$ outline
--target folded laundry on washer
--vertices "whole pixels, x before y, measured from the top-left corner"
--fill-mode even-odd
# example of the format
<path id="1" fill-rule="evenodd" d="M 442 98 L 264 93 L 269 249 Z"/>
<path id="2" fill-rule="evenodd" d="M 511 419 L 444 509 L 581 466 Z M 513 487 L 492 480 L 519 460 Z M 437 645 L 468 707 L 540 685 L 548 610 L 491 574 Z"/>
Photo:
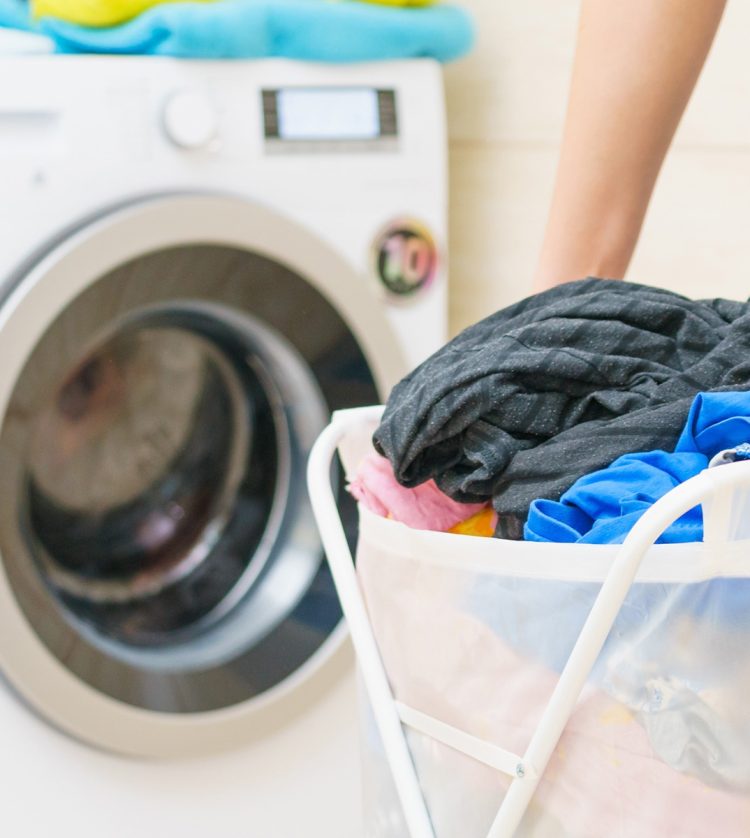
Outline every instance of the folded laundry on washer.
<path id="1" fill-rule="evenodd" d="M 447 5 L 421 9 L 401 9 L 356 2 L 326 2 L 322 0 L 225 0 L 211 3 L 175 2 L 153 6 L 128 22 L 109 28 L 82 26 L 62 18 L 78 19 L 78 0 L 37 0 L 37 13 L 45 15 L 38 22 L 39 29 L 54 40 L 58 51 L 64 53 L 148 54 L 189 58 L 251 58 L 278 57 L 327 62 L 348 62 L 419 57 L 431 57 L 441 61 L 450 61 L 466 53 L 473 43 L 473 30 L 470 16 L 462 9 Z M 152 0 L 117 0 L 118 3 L 148 3 Z M 111 0 L 100 0 L 103 9 Z M 105 11 L 96 13 L 102 20 Z"/>
<path id="2" fill-rule="evenodd" d="M 378 5 L 415 7 L 420 6 L 426 6 L 433 5 L 438 0 L 356 0 L 359 2 L 365 2 Z"/>
<path id="3" fill-rule="evenodd" d="M 0 27 L 23 30 L 28 30 L 32 28 L 29 12 L 29 7 L 26 0 L 0 0 Z"/>
<path id="4" fill-rule="evenodd" d="M 531 504 L 524 531 L 525 539 L 535 541 L 599 543 L 620 543 L 644 512 L 671 489 L 705 469 L 716 454 L 750 440 L 750 392 L 745 392 L 700 393 L 694 400 L 684 427 L 673 452 L 657 451 L 623 455 L 606 468 L 582 477 L 556 501 L 540 499 Z M 695 508 L 674 522 L 658 539 L 663 543 L 698 541 L 703 539 L 703 522 L 701 508 Z"/>
<path id="5" fill-rule="evenodd" d="M 96 27 L 105 27 L 114 26 L 132 19 L 147 9 L 163 3 L 176 2 L 178 0 L 30 0 L 32 14 L 36 17 L 50 16 L 85 26 Z M 362 0 L 360 1 L 393 6 L 419 6 L 432 5 L 435 0 Z M 211 0 L 191 0 L 195 2 L 208 2 Z"/>
<path id="6" fill-rule="evenodd" d="M 462 534 L 482 535 L 491 533 L 494 527 L 493 512 L 484 504 L 467 504 L 454 501 L 438 489 L 434 482 L 430 480 L 414 488 L 403 487 L 395 479 L 391 465 L 385 458 L 373 453 L 367 456 L 360 465 L 356 475 L 349 486 L 349 491 L 359 502 L 378 515 L 396 520 L 414 528 L 437 531 L 448 531 L 457 526 Z"/>
<path id="7" fill-rule="evenodd" d="M 750 304 L 726 300 L 694 301 L 666 290 L 620 281 L 588 279 L 560 286 L 519 302 L 470 327 L 395 386 L 374 439 L 376 449 L 389 458 L 401 485 L 416 486 L 431 478 L 453 499 L 480 503 L 490 498 L 499 516 L 497 536 L 520 539 L 530 503 L 538 498 L 557 499 L 581 476 L 606 466 L 622 454 L 674 447 L 695 395 L 700 392 L 750 389 Z"/>
<path id="8" fill-rule="evenodd" d="M 163 3 L 176 2 L 178 0 L 30 0 L 31 11 L 35 18 L 52 17 L 89 27 L 110 27 L 132 19 L 149 8 Z M 210 0 L 191 0 L 191 2 L 210 2 Z"/>

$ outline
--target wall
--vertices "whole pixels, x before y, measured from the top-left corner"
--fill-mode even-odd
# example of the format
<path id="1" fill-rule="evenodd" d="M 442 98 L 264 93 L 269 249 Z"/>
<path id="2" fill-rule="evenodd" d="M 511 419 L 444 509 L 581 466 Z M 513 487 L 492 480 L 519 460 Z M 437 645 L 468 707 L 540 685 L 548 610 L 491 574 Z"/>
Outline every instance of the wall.
<path id="1" fill-rule="evenodd" d="M 451 170 L 451 322 L 454 331 L 527 294 L 533 274 L 551 194 L 575 43 L 578 3 L 553 0 L 513 3 L 506 0 L 457 0 L 475 15 L 479 40 L 473 55 L 446 68 Z M 693 296 L 723 296 L 743 298 L 750 296 L 750 3 L 729 3 L 712 51 L 660 177 L 628 278 L 669 288 Z"/>

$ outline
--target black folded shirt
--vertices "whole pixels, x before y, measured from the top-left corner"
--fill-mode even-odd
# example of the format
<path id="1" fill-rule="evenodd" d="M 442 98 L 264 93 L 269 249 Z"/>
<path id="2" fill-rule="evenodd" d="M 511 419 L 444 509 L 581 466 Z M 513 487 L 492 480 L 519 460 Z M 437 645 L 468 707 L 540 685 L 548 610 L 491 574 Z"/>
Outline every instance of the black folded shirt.
<path id="1" fill-rule="evenodd" d="M 433 477 L 441 489 L 456 500 L 474 502 L 490 499 L 499 515 L 498 537 L 520 538 L 530 502 L 539 497 L 556 499 L 582 475 L 606 466 L 623 453 L 673 448 L 698 391 L 741 390 L 750 388 L 750 304 L 722 299 L 695 301 L 662 289 L 614 280 L 587 279 L 559 286 L 510 306 L 471 326 L 413 371 L 394 388 L 373 443 L 391 462 L 400 483 L 413 487 Z"/>

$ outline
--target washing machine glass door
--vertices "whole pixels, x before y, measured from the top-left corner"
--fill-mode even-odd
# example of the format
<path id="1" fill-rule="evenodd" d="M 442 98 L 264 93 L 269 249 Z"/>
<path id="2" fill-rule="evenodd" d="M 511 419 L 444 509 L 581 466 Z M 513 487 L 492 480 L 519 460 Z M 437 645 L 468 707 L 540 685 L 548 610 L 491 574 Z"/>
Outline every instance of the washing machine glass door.
<path id="1" fill-rule="evenodd" d="M 306 495 L 303 469 L 310 446 L 334 409 L 377 402 L 387 381 L 403 370 L 385 323 L 375 318 L 366 287 L 314 238 L 265 211 L 225 199 L 179 198 L 154 201 L 124 210 L 82 230 L 49 255 L 6 296 L 0 342 L 21 334 L 21 360 L 6 378 L 0 444 L 0 546 L 8 587 L 35 639 L 70 675 L 100 695 L 146 711 L 174 714 L 212 712 L 248 702 L 281 685 L 318 655 L 340 620 L 340 612 Z M 344 518 L 353 526 L 353 505 L 343 490 L 339 497 Z"/>

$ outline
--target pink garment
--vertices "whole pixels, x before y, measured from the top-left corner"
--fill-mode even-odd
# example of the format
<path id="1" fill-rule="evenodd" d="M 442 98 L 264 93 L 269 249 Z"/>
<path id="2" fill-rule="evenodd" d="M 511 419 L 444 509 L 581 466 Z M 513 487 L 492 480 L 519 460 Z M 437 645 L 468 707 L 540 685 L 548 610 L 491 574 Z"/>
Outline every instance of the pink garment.
<path id="1" fill-rule="evenodd" d="M 413 528 L 436 531 L 448 531 L 455 525 L 469 518 L 487 506 L 481 503 L 460 503 L 451 499 L 439 489 L 432 479 L 414 488 L 403 487 L 397 482 L 388 459 L 372 452 L 360 464 L 356 477 L 349 486 L 350 493 L 368 509 L 378 515 L 391 518 Z"/>

